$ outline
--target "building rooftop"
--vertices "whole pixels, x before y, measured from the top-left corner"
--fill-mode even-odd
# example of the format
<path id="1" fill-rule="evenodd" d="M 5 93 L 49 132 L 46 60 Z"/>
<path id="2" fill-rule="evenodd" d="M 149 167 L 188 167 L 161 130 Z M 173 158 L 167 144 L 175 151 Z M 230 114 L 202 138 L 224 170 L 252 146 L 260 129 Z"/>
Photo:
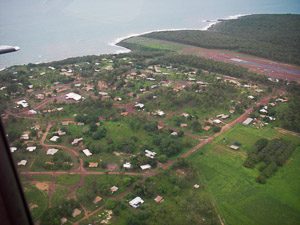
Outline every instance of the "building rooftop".
<path id="1" fill-rule="evenodd" d="M 90 149 L 86 149 L 82 150 L 84 154 L 88 157 L 92 155 L 92 153 L 88 150 Z"/>
<path id="2" fill-rule="evenodd" d="M 49 155 L 53 155 L 57 153 L 58 151 L 58 149 L 52 148 L 50 149 L 48 149 L 46 154 Z"/>
<path id="3" fill-rule="evenodd" d="M 128 203 L 134 208 L 138 208 L 142 203 L 143 205 L 144 201 L 142 198 L 138 197 L 135 198 Z"/>
<path id="4" fill-rule="evenodd" d="M 77 94 L 73 92 L 66 94 L 65 98 L 68 99 L 72 99 L 76 101 L 78 101 L 82 98 L 81 95 Z"/>
<path id="5" fill-rule="evenodd" d="M 37 147 L 35 146 L 29 146 L 31 147 L 27 147 L 26 150 L 30 152 L 34 152 L 32 151 L 36 150 Z"/>

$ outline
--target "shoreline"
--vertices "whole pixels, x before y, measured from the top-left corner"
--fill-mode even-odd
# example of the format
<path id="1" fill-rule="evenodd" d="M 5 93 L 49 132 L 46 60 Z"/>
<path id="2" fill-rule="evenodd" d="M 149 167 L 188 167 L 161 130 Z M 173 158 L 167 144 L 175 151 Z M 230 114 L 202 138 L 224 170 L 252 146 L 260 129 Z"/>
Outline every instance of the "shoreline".
<path id="1" fill-rule="evenodd" d="M 131 51 L 132 50 L 126 48 L 119 45 L 118 44 L 122 41 L 130 38 L 139 36 L 155 32 L 171 31 L 192 30 L 202 31 L 206 31 L 213 26 L 218 23 L 228 20 L 232 20 L 237 19 L 244 16 L 251 15 L 253 14 L 238 14 L 229 16 L 223 18 L 208 20 L 209 19 L 201 21 L 208 24 L 201 28 L 197 27 L 198 28 L 181 28 L 159 29 L 137 33 L 132 33 L 115 39 L 107 44 L 113 47 L 120 48 L 109 54 L 121 54 L 130 53 Z M 36 65 L 45 63 L 49 63 L 64 60 L 69 58 L 80 57 L 82 56 L 77 56 L 75 55 L 73 56 L 57 60 L 43 61 L 24 63 L 16 64 L 9 66 L 7 66 L 0 68 L 0 72 L 8 68 L 15 66 L 19 66 L 31 64 L 36 64 Z M 106 53 L 104 53 L 99 53 L 99 55 L 102 55 Z M 82 55 L 85 56 L 87 55 Z"/>
<path id="2" fill-rule="evenodd" d="M 124 50 L 121 49 L 116 51 L 116 52 L 112 54 L 120 54 L 127 53 L 131 52 L 131 50 L 119 45 L 118 44 L 123 41 L 130 38 L 144 35 L 155 32 L 174 31 L 184 31 L 193 30 L 202 31 L 206 31 L 213 26 L 221 22 L 229 20 L 235 20 L 240 18 L 240 17 L 252 15 L 253 14 L 235 14 L 237 15 L 233 15 L 223 18 L 222 18 L 211 20 L 203 20 L 202 22 L 208 23 L 207 25 L 202 28 L 188 28 L 160 29 L 143 32 L 139 33 L 135 33 L 129 34 L 125 36 L 117 38 L 111 42 L 108 43 L 109 46 L 123 48 Z"/>

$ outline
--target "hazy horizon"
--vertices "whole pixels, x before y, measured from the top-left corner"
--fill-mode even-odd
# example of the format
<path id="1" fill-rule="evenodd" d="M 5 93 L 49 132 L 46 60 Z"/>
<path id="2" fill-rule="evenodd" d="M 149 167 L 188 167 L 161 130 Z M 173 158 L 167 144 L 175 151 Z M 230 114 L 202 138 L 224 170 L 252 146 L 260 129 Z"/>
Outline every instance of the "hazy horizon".
<path id="1" fill-rule="evenodd" d="M 224 18 L 232 15 L 243 14 L 272 13 L 300 13 L 300 1 L 291 0 L 283 2 L 278 0 L 230 1 L 226 0 L 216 1 L 202 1 L 192 0 L 188 2 L 181 0 L 150 1 L 142 0 L 130 0 L 125 2 L 120 0 L 105 1 L 85 0 L 47 0 L 43 1 L 33 0 L 21 1 L 13 0 L 5 2 L 0 1 L 0 45 L 16 45 L 21 47 L 21 51 L 0 57 L 0 68 L 11 65 L 52 61 L 72 57 L 95 54 L 115 53 L 125 49 L 110 45 L 116 39 L 133 34 L 155 30 L 188 28 L 199 29 L 209 25 L 202 20 Z"/>

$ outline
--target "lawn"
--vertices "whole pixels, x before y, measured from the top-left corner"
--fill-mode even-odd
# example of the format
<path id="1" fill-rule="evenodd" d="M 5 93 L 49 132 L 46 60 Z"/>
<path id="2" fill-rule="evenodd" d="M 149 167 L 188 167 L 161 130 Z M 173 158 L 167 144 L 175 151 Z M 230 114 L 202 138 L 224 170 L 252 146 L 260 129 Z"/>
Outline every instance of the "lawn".
<path id="1" fill-rule="evenodd" d="M 28 202 L 31 213 L 32 216 L 34 221 L 38 220 L 42 215 L 45 210 L 47 209 L 48 201 L 48 197 L 46 193 L 39 190 L 35 187 L 27 183 L 25 184 L 24 185 L 24 190 L 26 197 L 27 202 Z"/>
<path id="2" fill-rule="evenodd" d="M 300 181 L 299 177 L 300 171 L 300 147 L 297 148 L 287 164 L 280 168 L 274 176 L 267 181 L 264 185 L 256 183 L 255 178 L 259 171 L 244 168 L 243 165 L 246 153 L 257 140 L 263 137 L 271 139 L 272 138 L 281 137 L 298 145 L 300 144 L 299 138 L 292 136 L 280 134 L 274 129 L 269 128 L 259 129 L 248 127 L 244 127 L 239 125 L 229 131 L 215 140 L 212 144 L 205 146 L 201 151 L 205 154 L 197 154 L 190 159 L 195 166 L 199 169 L 201 178 L 204 178 L 206 186 L 216 204 L 220 214 L 226 224 L 260 225 L 293 224 L 299 224 L 300 218 L 300 202 L 299 197 L 300 191 Z M 236 152 L 229 149 L 227 145 L 234 141 L 239 141 L 242 145 L 241 149 Z"/>

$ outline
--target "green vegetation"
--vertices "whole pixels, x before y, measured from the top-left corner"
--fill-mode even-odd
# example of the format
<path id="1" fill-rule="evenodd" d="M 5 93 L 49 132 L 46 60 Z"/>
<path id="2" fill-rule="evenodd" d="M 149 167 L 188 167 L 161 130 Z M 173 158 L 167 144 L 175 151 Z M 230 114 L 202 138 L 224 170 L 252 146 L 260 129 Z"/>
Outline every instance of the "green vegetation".
<path id="1" fill-rule="evenodd" d="M 300 65 L 299 45 L 300 41 L 300 15 L 251 15 L 249 16 L 244 16 L 236 20 L 223 21 L 215 25 L 208 31 L 176 31 L 156 32 L 144 35 L 141 37 L 146 37 L 176 42 L 196 46 L 207 48 L 211 48 L 228 49 L 284 62 Z"/>
<path id="2" fill-rule="evenodd" d="M 282 134 L 271 128 L 257 129 L 249 127 L 237 126 L 218 138 L 211 144 L 204 147 L 200 152 L 189 159 L 192 164 L 201 173 L 200 177 L 204 183 L 216 205 L 221 216 L 227 224 L 243 224 L 247 225 L 256 224 L 297 224 L 299 220 L 300 204 L 298 196 L 300 185 L 298 177 L 299 169 L 298 165 L 300 161 L 300 142 L 298 137 Z M 280 138 L 298 146 L 287 163 L 274 174 L 265 185 L 258 184 L 255 180 L 259 173 L 257 169 L 248 169 L 243 166 L 244 161 L 256 142 L 263 137 L 269 140 L 276 138 Z M 241 142 L 241 148 L 237 151 L 230 150 L 229 145 L 234 142 Z"/>
<path id="3" fill-rule="evenodd" d="M 254 168 L 256 164 L 259 164 L 260 175 L 256 178 L 257 182 L 261 183 L 265 183 L 267 178 L 271 177 L 278 169 L 279 166 L 283 166 L 293 152 L 295 147 L 291 144 L 279 139 L 276 139 L 269 141 L 266 139 L 259 139 L 255 144 L 254 149 L 248 153 L 248 157 L 244 163 L 244 166 L 248 168 Z"/>
<path id="4" fill-rule="evenodd" d="M 59 206 L 50 208 L 46 210 L 41 218 L 41 225 L 60 225 L 61 223 L 60 219 L 63 217 L 70 218 L 71 218 L 73 210 L 76 208 L 80 209 L 80 207 L 79 203 L 73 200 L 69 200 L 65 201 L 61 204 Z"/>
<path id="5" fill-rule="evenodd" d="M 274 114 L 276 116 L 278 116 L 279 120 L 279 126 L 283 127 L 283 128 L 297 132 L 300 132 L 300 116 L 299 112 L 300 104 L 300 90 L 298 85 L 296 84 L 292 84 L 289 88 L 289 101 L 284 105 L 275 109 Z"/>
<path id="6" fill-rule="evenodd" d="M 270 58 L 297 63 L 299 34 L 291 34 L 290 30 L 298 24 L 299 16 L 288 15 L 278 16 L 255 15 L 217 24 L 209 31 L 183 31 L 154 33 L 125 40 L 121 44 L 135 51 L 126 54 L 78 57 L 44 64 L 15 66 L 0 71 L 0 111 L 6 124 L 10 145 L 18 148 L 12 153 L 20 170 L 30 208 L 37 225 L 60 224 L 63 217 L 67 219 L 67 224 L 77 223 L 81 225 L 107 223 L 118 225 L 200 225 L 221 224 L 266 225 L 297 224 L 300 219 L 299 184 L 300 142 L 298 135 L 287 130 L 299 132 L 300 122 L 299 116 L 300 100 L 299 85 L 293 82 L 271 81 L 264 76 L 250 72 L 245 68 L 225 63 L 183 54 L 182 49 L 190 45 L 212 48 L 221 48 L 244 52 Z M 128 202 L 138 196 L 145 201 L 137 208 L 131 207 Z M 243 126 L 237 123 L 247 117 L 255 118 L 249 126 Z M 285 23 L 294 18 L 294 22 L 279 29 L 273 23 Z M 81 95 L 79 100 L 65 98 L 71 92 Z M 30 106 L 24 108 L 16 102 L 25 99 Z M 45 153 L 51 148 L 59 149 L 53 156 Z M 32 152 L 25 150 L 29 146 L 37 146 L 36 150 Z M 81 210 L 80 214 L 73 217 L 74 208 Z M 54 135 L 59 136 L 58 140 L 50 140 Z M 207 143 L 202 149 L 195 149 Z"/>
<path id="7" fill-rule="evenodd" d="M 48 198 L 46 193 L 39 190 L 35 187 L 26 183 L 24 183 L 24 191 L 26 196 L 27 202 L 28 200 L 29 207 L 31 210 L 32 216 L 34 220 L 38 220 L 42 215 L 47 208 L 48 201 L 47 197 Z"/>

